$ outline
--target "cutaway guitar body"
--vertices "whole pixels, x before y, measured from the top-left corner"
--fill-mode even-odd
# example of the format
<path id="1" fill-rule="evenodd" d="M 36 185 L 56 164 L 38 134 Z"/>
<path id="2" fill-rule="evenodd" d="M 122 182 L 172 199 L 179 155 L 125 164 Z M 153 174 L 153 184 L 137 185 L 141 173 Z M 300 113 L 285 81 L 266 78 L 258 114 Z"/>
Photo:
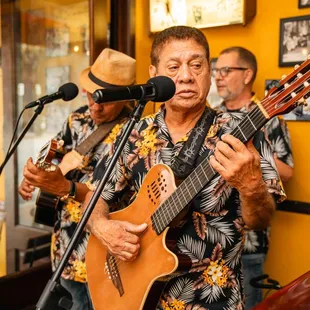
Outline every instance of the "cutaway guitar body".
<path id="1" fill-rule="evenodd" d="M 121 310 L 155 309 L 160 294 L 165 284 L 161 279 L 167 275 L 171 275 L 177 271 L 182 269 L 187 270 L 190 266 L 190 261 L 188 257 L 183 255 L 179 257 L 175 254 L 175 241 L 178 228 L 166 229 L 159 236 L 151 223 L 152 223 L 151 216 L 158 207 L 168 196 L 175 191 L 175 183 L 173 174 L 170 168 L 164 165 L 157 165 L 149 171 L 137 196 L 134 202 L 125 209 L 110 214 L 110 218 L 114 220 L 125 220 L 135 224 L 148 223 L 148 227 L 141 237 L 141 250 L 138 258 L 131 262 L 116 261 L 107 251 L 95 237 L 91 236 L 89 242 L 86 255 L 87 277 L 93 303 L 96 310 Z"/>

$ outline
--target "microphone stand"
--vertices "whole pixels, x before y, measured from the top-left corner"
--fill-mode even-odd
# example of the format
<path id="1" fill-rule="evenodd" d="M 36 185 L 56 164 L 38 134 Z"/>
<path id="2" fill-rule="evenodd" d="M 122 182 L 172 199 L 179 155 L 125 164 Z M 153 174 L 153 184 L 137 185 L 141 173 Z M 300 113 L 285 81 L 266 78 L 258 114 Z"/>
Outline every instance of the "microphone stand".
<path id="1" fill-rule="evenodd" d="M 43 98 L 37 100 L 38 106 L 35 110 L 34 112 L 36 112 L 34 114 L 29 121 L 19 137 L 14 143 L 12 147 L 8 153 L 7 154 L 3 162 L 0 167 L 0 176 L 6 164 L 10 158 L 13 154 L 19 144 L 29 129 L 36 119 L 41 113 L 44 107 L 44 105 L 50 102 L 52 102 L 48 99 L 43 97 Z"/>
<path id="2" fill-rule="evenodd" d="M 124 129 L 125 131 L 120 140 L 120 141 L 104 174 L 92 196 L 87 207 L 84 212 L 81 219 L 76 228 L 64 254 L 59 264 L 45 288 L 36 306 L 36 310 L 46 310 L 71 309 L 73 303 L 70 298 L 71 294 L 60 285 L 60 277 L 79 239 L 96 204 L 107 181 L 129 137 L 129 136 L 135 125 L 140 119 L 147 101 L 141 99 L 130 115 L 128 123 Z"/>

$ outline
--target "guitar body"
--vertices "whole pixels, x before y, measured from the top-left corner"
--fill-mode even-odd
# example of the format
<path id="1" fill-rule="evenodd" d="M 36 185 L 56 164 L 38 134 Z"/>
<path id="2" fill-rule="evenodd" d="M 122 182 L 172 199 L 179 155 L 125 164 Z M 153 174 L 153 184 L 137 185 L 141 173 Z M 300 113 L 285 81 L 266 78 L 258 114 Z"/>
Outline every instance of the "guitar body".
<path id="1" fill-rule="evenodd" d="M 39 191 L 36 201 L 36 206 L 34 219 L 36 223 L 37 223 L 53 227 L 56 219 L 56 209 L 58 205 L 59 201 L 59 197 L 47 192 Z M 60 164 L 64 156 L 64 152 L 60 150 L 59 142 L 55 140 L 51 140 L 51 141 L 44 145 L 42 149 L 40 150 L 39 155 L 36 161 L 36 166 L 48 171 L 53 170 L 56 166 Z"/>
<path id="2" fill-rule="evenodd" d="M 60 201 L 60 197 L 47 192 L 39 191 L 36 201 L 36 207 L 34 220 L 37 223 L 53 227 L 56 220 L 56 210 L 58 205 Z"/>
<path id="3" fill-rule="evenodd" d="M 64 152 L 59 146 L 59 142 L 52 140 L 44 146 L 40 151 L 40 154 L 37 159 L 36 164 L 39 167 L 45 170 L 50 171 L 54 170 L 57 165 L 59 167 L 63 175 L 66 175 L 70 171 L 77 168 L 81 164 L 83 160 L 83 156 L 74 150 L 73 150 L 68 153 L 64 154 Z M 36 201 L 35 222 L 41 224 L 53 227 L 56 219 L 56 209 L 60 201 L 60 197 L 56 195 L 43 191 L 39 191 Z"/>
<path id="4" fill-rule="evenodd" d="M 116 266 L 114 257 L 109 254 L 103 245 L 92 234 L 89 240 L 86 255 L 86 263 L 88 283 L 94 308 L 97 310 L 122 310 L 155 309 L 161 292 L 165 285 L 160 279 L 167 275 L 171 275 L 181 268 L 187 270 L 190 266 L 190 259 L 186 256 L 177 256 L 175 252 L 177 228 L 171 229 L 167 228 L 158 236 L 150 224 L 152 214 L 158 207 L 176 188 L 173 174 L 170 168 L 164 165 L 160 164 L 153 167 L 146 176 L 138 194 L 135 200 L 131 205 L 124 209 L 110 214 L 110 219 L 114 220 L 127 221 L 136 224 L 148 223 L 148 229 L 140 236 L 140 243 L 141 247 L 139 255 L 133 262 L 125 262 L 118 260 Z M 108 266 L 109 272 L 107 272 L 106 266 Z"/>

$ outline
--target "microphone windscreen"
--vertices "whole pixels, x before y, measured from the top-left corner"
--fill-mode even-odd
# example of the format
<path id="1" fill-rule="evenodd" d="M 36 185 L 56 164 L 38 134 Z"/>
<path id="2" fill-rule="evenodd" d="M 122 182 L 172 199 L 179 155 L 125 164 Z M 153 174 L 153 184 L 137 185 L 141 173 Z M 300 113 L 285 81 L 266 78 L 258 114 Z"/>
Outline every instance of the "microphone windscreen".
<path id="1" fill-rule="evenodd" d="M 170 99 L 174 96 L 176 89 L 175 84 L 171 78 L 164 76 L 157 76 L 152 78 L 147 81 L 147 85 L 149 83 L 154 85 L 156 89 L 156 96 L 153 101 L 158 102 L 164 102 Z"/>
<path id="2" fill-rule="evenodd" d="M 77 85 L 73 83 L 69 82 L 61 86 L 58 91 L 62 93 L 63 94 L 62 99 L 65 101 L 69 101 L 73 99 L 77 96 L 79 91 Z"/>

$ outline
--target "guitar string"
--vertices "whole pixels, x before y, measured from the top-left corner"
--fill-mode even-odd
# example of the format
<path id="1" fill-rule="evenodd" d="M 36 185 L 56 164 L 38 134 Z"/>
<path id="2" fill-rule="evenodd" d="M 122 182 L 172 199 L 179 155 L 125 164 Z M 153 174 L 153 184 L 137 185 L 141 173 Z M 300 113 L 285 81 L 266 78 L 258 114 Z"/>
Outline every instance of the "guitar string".
<path id="1" fill-rule="evenodd" d="M 152 219 L 152 217 L 156 220 L 158 220 L 160 216 L 164 214 L 166 218 L 167 210 L 169 208 L 163 208 L 163 206 L 169 204 L 169 200 L 172 200 L 172 203 L 176 206 L 174 197 L 172 196 L 176 196 L 181 204 L 182 206 L 193 195 L 190 193 L 188 188 L 185 186 L 190 195 L 189 197 L 184 196 L 184 191 L 178 190 L 183 194 L 184 202 L 180 201 L 179 196 L 175 194 L 177 190 L 172 193 L 158 208 L 152 215 L 150 219 L 149 217 L 145 222 L 149 225 L 153 226 L 154 222 Z M 204 169 L 202 169 L 202 163 L 208 159 L 215 153 L 211 152 L 207 157 L 194 171 L 198 176 L 193 180 L 191 179 L 192 173 L 188 177 L 191 183 L 193 183 L 192 189 L 198 194 L 201 189 L 196 191 L 197 186 L 202 188 L 205 186 L 199 180 L 203 173 L 205 177 L 207 177 L 205 173 Z M 286 89 L 283 89 L 271 95 L 271 97 L 264 98 L 261 102 L 267 113 L 272 111 L 273 101 L 271 100 L 278 99 L 282 93 L 285 93 Z M 253 110 L 253 118 L 252 120 L 254 124 L 261 119 L 258 117 L 264 116 L 259 108 L 256 107 L 246 115 L 250 121 L 249 115 Z M 235 128 L 236 132 L 235 134 L 238 134 L 238 129 L 242 136 L 246 133 L 244 131 L 250 130 L 250 127 L 247 127 L 248 124 L 245 122 L 238 125 L 242 126 L 244 125 L 246 126 L 242 131 L 240 127 Z M 113 256 L 115 259 L 115 263 L 119 269 L 123 264 L 127 265 L 128 263 L 119 259 L 118 257 Z M 292 99 L 291 94 L 290 93 L 285 95 L 285 96 L 281 102 Z M 209 162 L 207 162 L 207 167 L 204 167 L 208 170 L 212 169 L 212 173 L 216 174 L 212 166 L 209 165 Z M 173 217 L 168 219 L 169 220 L 164 228 L 173 220 L 178 213 L 173 215 Z M 303 85 L 297 87 L 297 90 L 306 89 Z M 266 117 L 260 121 L 266 122 Z M 146 231 L 137 236 L 141 237 Z M 265 101 L 267 101 L 266 107 L 264 105 Z M 159 212 L 155 212 L 161 209 L 163 210 Z M 184 182 L 178 187 L 180 188 Z M 267 118 L 267 122 L 269 121 Z M 194 180 L 198 180 L 198 182 Z M 252 131 L 249 132 L 252 133 Z"/>

